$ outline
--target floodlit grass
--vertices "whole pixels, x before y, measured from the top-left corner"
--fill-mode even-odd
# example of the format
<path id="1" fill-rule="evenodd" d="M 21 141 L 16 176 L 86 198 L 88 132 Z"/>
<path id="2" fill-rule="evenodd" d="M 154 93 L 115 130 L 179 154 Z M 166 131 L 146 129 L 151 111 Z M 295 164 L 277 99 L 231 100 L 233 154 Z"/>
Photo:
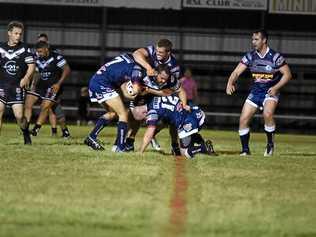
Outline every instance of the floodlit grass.
<path id="1" fill-rule="evenodd" d="M 170 216 L 173 210 L 169 203 L 174 196 L 175 176 L 175 160 L 170 156 L 149 150 L 144 156 L 137 153 L 118 154 L 110 152 L 116 130 L 112 128 L 105 128 L 100 138 L 104 143 L 106 150 L 102 152 L 94 152 L 81 143 L 91 127 L 70 127 L 73 138 L 68 141 L 58 137 L 51 137 L 47 126 L 42 129 L 38 137 L 33 138 L 33 146 L 24 146 L 22 137 L 15 124 L 4 124 L 0 138 L 0 236 L 158 236 L 165 236 L 170 225 Z M 192 160 L 184 160 L 187 187 L 184 198 L 187 212 L 183 231 L 178 236 L 275 236 L 316 236 L 316 173 L 316 136 L 278 135 L 275 156 L 271 158 L 263 158 L 265 142 L 265 134 L 252 134 L 251 141 L 252 157 L 238 157 L 240 147 L 237 132 L 203 131 L 204 136 L 213 140 L 216 149 L 220 155 L 216 157 L 199 156 Z M 169 152 L 168 131 L 163 131 L 158 138 L 165 152 Z M 138 137 L 138 145 L 142 137 Z"/>

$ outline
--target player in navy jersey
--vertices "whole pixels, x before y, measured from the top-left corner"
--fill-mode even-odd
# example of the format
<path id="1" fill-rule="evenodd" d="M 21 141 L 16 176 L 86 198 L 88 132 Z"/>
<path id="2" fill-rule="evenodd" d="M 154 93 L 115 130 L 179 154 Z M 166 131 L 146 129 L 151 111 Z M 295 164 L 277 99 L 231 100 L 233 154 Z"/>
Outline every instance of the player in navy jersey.
<path id="1" fill-rule="evenodd" d="M 61 99 L 63 90 L 62 86 L 59 92 L 60 96 L 58 98 L 56 102 L 53 106 L 49 111 L 49 121 L 51 125 L 52 136 L 56 136 L 57 134 L 57 119 L 60 126 L 62 133 L 62 137 L 64 138 L 68 138 L 70 137 L 70 133 L 67 126 L 66 121 L 66 117 L 61 105 Z M 51 51 L 58 54 L 61 54 L 60 50 L 53 48 L 50 44 L 48 39 L 48 35 L 45 33 L 40 33 L 37 37 L 37 42 L 43 41 L 49 44 L 50 50 Z M 37 57 L 36 50 L 35 48 L 33 54 L 35 55 L 35 59 Z M 31 112 L 33 111 L 31 110 L 27 110 Z M 34 76 L 37 77 L 36 73 Z M 34 90 L 34 85 L 33 88 Z"/>
<path id="2" fill-rule="evenodd" d="M 135 59 L 135 61 L 145 68 L 147 72 L 147 75 L 151 76 L 157 74 L 156 70 L 157 66 L 162 64 L 166 65 L 170 68 L 171 74 L 171 82 L 179 81 L 181 77 L 181 72 L 180 67 L 177 62 L 176 59 L 172 53 L 172 42 L 167 39 L 159 39 L 156 45 L 150 45 L 144 48 L 140 48 L 133 52 L 133 56 Z M 170 129 L 169 129 L 172 142 L 171 147 L 172 145 L 172 153 L 178 156 L 180 152 L 176 130 L 173 126 L 170 126 Z M 185 109 L 190 111 L 190 107 L 187 104 L 187 100 L 185 92 L 181 86 L 179 95 Z M 157 146 L 157 141 L 153 140 L 152 146 Z M 135 134 L 135 131 L 131 132 Z"/>
<path id="3" fill-rule="evenodd" d="M 130 99 L 134 98 L 140 91 L 140 86 L 137 78 L 142 74 L 139 66 L 135 64 L 132 56 L 127 54 L 123 54 L 116 57 L 102 66 L 93 76 L 90 80 L 89 85 L 89 94 L 91 102 L 97 102 L 105 108 L 108 112 L 99 118 L 94 128 L 84 142 L 93 149 L 98 150 L 102 150 L 104 149 L 97 139 L 99 132 L 114 119 L 118 116 L 117 131 L 117 136 L 115 144 L 117 145 L 116 152 L 122 152 L 126 151 L 125 144 L 125 140 L 128 127 L 127 125 L 128 119 L 128 114 L 121 97 L 119 93 L 122 85 L 127 82 L 130 81 L 134 82 L 131 88 L 132 90 L 130 94 L 123 90 L 124 96 Z"/>
<path id="4" fill-rule="evenodd" d="M 254 50 L 246 54 L 229 77 L 226 89 L 226 93 L 230 95 L 234 93 L 236 89 L 235 83 L 240 75 L 249 67 L 254 82 L 249 95 L 244 104 L 241 114 L 239 124 L 239 132 L 242 148 L 240 155 L 250 155 L 249 142 L 250 134 L 249 123 L 254 114 L 256 113 L 257 109 L 263 107 L 264 129 L 267 136 L 267 145 L 263 156 L 269 156 L 273 155 L 274 149 L 274 135 L 276 126 L 273 116 L 278 103 L 280 90 L 292 77 L 290 69 L 284 58 L 280 53 L 270 49 L 267 42 L 268 40 L 268 36 L 266 31 L 262 29 L 254 32 L 252 36 L 252 43 Z"/>
<path id="5" fill-rule="evenodd" d="M 60 89 L 64 81 L 70 74 L 71 70 L 64 57 L 60 54 L 50 50 L 48 43 L 41 41 L 39 41 L 35 46 L 37 54 L 36 61 L 36 66 L 39 73 L 39 77 L 32 83 L 34 87 L 32 90 L 28 91 L 26 101 L 26 115 L 28 122 L 30 122 L 32 113 L 32 107 L 37 100 L 41 98 L 41 110 L 35 125 L 32 130 L 32 135 L 35 136 L 37 135 L 42 125 L 46 121 L 49 111 L 56 103 L 60 94 Z"/>
<path id="6" fill-rule="evenodd" d="M 5 110 L 5 105 L 10 105 L 12 109 L 18 124 L 23 132 L 24 144 L 31 144 L 31 140 L 28 128 L 28 124 L 24 115 L 24 90 L 28 85 L 31 79 L 35 69 L 34 59 L 28 46 L 21 41 L 24 28 L 23 23 L 14 21 L 8 24 L 8 41 L 0 44 L 0 130 L 1 128 L 3 114 Z"/>
<path id="7" fill-rule="evenodd" d="M 199 133 L 198 133 L 204 123 L 205 115 L 203 111 L 196 106 L 193 106 L 191 112 L 183 109 L 182 104 L 178 96 L 171 95 L 173 96 L 161 97 L 154 97 L 151 102 L 147 104 L 147 110 L 148 110 L 146 118 L 147 129 L 144 135 L 143 142 L 141 146 L 140 152 L 144 152 L 150 141 L 154 135 L 159 121 L 164 120 L 166 123 L 173 124 L 177 130 L 180 141 L 181 154 L 189 158 L 193 158 L 195 154 L 199 153 L 210 154 L 214 155 L 215 153 L 212 144 L 209 140 L 205 142 Z"/>

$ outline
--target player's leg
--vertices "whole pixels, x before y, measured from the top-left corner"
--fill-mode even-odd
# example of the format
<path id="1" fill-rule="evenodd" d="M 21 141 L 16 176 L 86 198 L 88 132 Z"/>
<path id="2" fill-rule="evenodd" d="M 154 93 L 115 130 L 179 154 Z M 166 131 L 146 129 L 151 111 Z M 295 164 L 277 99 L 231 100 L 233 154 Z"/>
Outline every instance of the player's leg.
<path id="1" fill-rule="evenodd" d="M 264 119 L 264 128 L 267 138 L 267 144 L 264 156 L 269 156 L 273 155 L 274 147 L 274 137 L 276 126 L 274 118 L 274 113 L 278 104 L 278 100 L 271 97 L 269 100 L 269 98 L 265 100 L 264 105 L 263 115 Z"/>
<path id="2" fill-rule="evenodd" d="M 240 155 L 249 155 L 250 153 L 249 145 L 250 133 L 249 123 L 252 118 L 256 112 L 257 110 L 257 105 L 250 101 L 251 100 L 246 100 L 242 109 L 242 110 L 239 121 L 239 134 L 242 147 L 242 151 L 241 151 Z"/>
<path id="3" fill-rule="evenodd" d="M 125 149 L 125 139 L 127 134 L 128 128 L 128 123 L 127 125 L 128 119 L 128 114 L 127 109 L 126 109 L 120 96 L 119 95 L 117 96 L 105 101 L 106 104 L 116 113 L 118 117 L 117 130 L 117 136 L 116 141 L 117 147 L 117 151 L 124 151 Z"/>
<path id="4" fill-rule="evenodd" d="M 2 120 L 6 105 L 5 107 L 5 103 L 0 100 L 0 133 L 1 135 L 2 121 Z"/>
<path id="5" fill-rule="evenodd" d="M 141 123 L 141 121 L 140 120 L 136 120 L 131 110 L 129 110 L 128 113 L 128 126 L 129 128 L 126 140 L 126 150 L 129 151 L 134 151 L 135 149 L 134 144 L 136 135 L 139 130 Z"/>
<path id="6" fill-rule="evenodd" d="M 70 133 L 66 123 L 66 117 L 63 109 L 60 103 L 57 103 L 56 106 L 53 107 L 53 111 L 55 114 L 60 127 L 62 131 L 62 137 L 64 138 L 68 138 L 70 137 Z"/>
<path id="7" fill-rule="evenodd" d="M 97 139 L 97 138 L 99 134 L 105 126 L 107 126 L 111 121 L 117 117 L 116 113 L 114 112 L 109 111 L 100 117 L 99 118 L 96 122 L 95 126 L 93 129 L 86 138 L 84 142 L 84 143 L 90 147 L 95 150 L 104 150 L 103 146 L 100 143 Z"/>
<path id="8" fill-rule="evenodd" d="M 21 103 L 16 103 L 18 104 L 13 104 L 12 107 L 13 112 L 16 119 L 17 123 L 21 129 L 23 134 L 24 140 L 24 144 L 30 144 L 32 143 L 31 140 L 28 125 L 29 127 L 29 123 L 28 123 L 26 118 L 24 115 L 24 105 Z"/>
<path id="9" fill-rule="evenodd" d="M 199 153 L 212 155 L 216 155 L 211 141 L 209 139 L 205 142 L 201 135 L 199 133 L 195 133 L 187 137 L 183 138 L 180 139 L 181 154 L 188 158 L 193 158 L 194 156 L 195 155 Z"/>
<path id="10" fill-rule="evenodd" d="M 32 94 L 27 93 L 25 101 L 24 110 L 24 116 L 25 116 L 28 123 L 30 123 L 32 115 L 32 112 L 34 104 L 38 101 L 39 97 Z"/>
<path id="11" fill-rule="evenodd" d="M 171 140 L 171 150 L 172 154 L 176 156 L 181 155 L 178 139 L 178 136 L 177 129 L 174 125 L 170 124 L 169 128 L 169 132 Z"/>
<path id="12" fill-rule="evenodd" d="M 32 135 L 35 136 L 37 135 L 42 125 L 46 122 L 48 115 L 49 111 L 55 103 L 55 102 L 51 100 L 43 99 L 41 105 L 41 110 L 35 125 L 32 130 Z"/>
<path id="13" fill-rule="evenodd" d="M 52 136 L 57 136 L 57 119 L 56 115 L 53 111 L 53 109 L 52 107 L 49 111 L 48 115 L 49 119 L 49 122 L 51 126 L 51 132 Z M 52 106 L 54 107 L 57 105 Z"/>

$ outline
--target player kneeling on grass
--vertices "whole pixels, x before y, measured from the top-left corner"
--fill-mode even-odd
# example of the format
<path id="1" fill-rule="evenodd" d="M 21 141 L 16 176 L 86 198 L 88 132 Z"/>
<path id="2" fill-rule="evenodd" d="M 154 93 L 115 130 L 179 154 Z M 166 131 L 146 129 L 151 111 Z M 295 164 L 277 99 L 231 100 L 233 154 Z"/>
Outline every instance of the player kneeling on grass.
<path id="1" fill-rule="evenodd" d="M 210 139 L 205 142 L 201 135 L 198 133 L 204 123 L 205 115 L 203 111 L 196 106 L 193 106 L 191 112 L 184 110 L 180 101 L 179 97 L 172 95 L 174 96 L 162 97 L 154 97 L 152 101 L 147 105 L 148 109 L 146 119 L 147 129 L 144 135 L 142 144 L 140 152 L 143 153 L 150 142 L 155 133 L 156 128 L 159 121 L 162 120 L 170 124 L 173 124 L 177 129 L 178 134 L 180 141 L 180 146 L 181 154 L 188 158 L 193 158 L 195 154 L 200 153 L 212 155 L 216 154 L 215 153 Z"/>

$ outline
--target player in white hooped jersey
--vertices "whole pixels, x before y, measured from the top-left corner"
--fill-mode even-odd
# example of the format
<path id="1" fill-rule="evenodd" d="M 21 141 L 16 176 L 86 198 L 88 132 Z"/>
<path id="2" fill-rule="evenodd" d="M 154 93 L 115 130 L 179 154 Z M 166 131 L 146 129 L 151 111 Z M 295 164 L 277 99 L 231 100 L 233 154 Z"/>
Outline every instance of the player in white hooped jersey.
<path id="1" fill-rule="evenodd" d="M 290 69 L 285 60 L 281 54 L 269 48 L 268 43 L 268 36 L 266 31 L 264 29 L 253 32 L 252 38 L 253 51 L 247 53 L 242 59 L 230 76 L 227 83 L 226 92 L 229 95 L 233 94 L 236 90 L 235 83 L 240 75 L 248 68 L 250 71 L 254 82 L 249 95 L 244 104 L 240 118 L 239 125 L 239 132 L 242 149 L 240 155 L 250 155 L 249 141 L 250 135 L 249 123 L 251 119 L 256 112 L 258 108 L 263 107 L 264 128 L 267 138 L 267 143 L 264 156 L 272 156 L 274 149 L 274 137 L 276 126 L 273 116 L 279 101 L 280 90 L 292 77 Z"/>

